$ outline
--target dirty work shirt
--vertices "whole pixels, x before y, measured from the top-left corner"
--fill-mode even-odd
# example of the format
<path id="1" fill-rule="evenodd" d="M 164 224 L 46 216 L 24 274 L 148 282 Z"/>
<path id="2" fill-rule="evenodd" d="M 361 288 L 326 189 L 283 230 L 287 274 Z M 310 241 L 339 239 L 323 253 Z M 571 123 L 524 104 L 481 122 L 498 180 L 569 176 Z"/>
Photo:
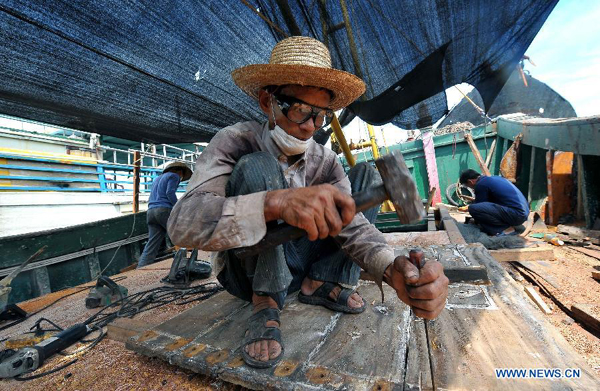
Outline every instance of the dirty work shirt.
<path id="1" fill-rule="evenodd" d="M 149 199 L 148 209 L 163 207 L 171 208 L 177 203 L 176 191 L 180 182 L 180 176 L 173 172 L 166 172 L 157 177 L 153 182 L 151 192 Z"/>
<path id="2" fill-rule="evenodd" d="M 217 252 L 214 267 L 218 275 L 224 265 L 224 251 L 233 248 L 252 246 L 262 239 L 266 232 L 264 210 L 265 192 L 225 198 L 225 188 L 233 168 L 242 156 L 259 151 L 269 152 L 279 161 L 291 189 L 328 183 L 334 185 L 346 194 L 351 194 L 350 183 L 335 153 L 310 139 L 308 148 L 301 158 L 292 165 L 288 165 L 287 159 L 271 139 L 267 122 L 260 124 L 251 120 L 221 129 L 213 138 L 199 158 L 185 195 L 181 198 L 173 210 L 168 223 L 168 233 L 173 242 L 179 246 Z M 371 274 L 380 286 L 384 271 L 395 258 L 393 250 L 387 245 L 383 235 L 359 212 L 336 238 L 345 252 L 362 268 Z"/>
<path id="3" fill-rule="evenodd" d="M 480 176 L 475 185 L 475 194 L 476 198 L 475 203 L 489 202 L 501 205 L 512 209 L 526 219 L 529 213 L 529 207 L 527 201 L 519 189 L 513 184 L 505 178 L 498 176 Z"/>

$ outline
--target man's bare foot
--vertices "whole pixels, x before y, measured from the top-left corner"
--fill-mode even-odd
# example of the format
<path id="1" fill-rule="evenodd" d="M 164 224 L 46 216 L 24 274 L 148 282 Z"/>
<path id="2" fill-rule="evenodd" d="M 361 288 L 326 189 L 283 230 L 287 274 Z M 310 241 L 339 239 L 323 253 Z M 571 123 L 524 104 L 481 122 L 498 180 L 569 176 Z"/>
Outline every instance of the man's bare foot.
<path id="1" fill-rule="evenodd" d="M 309 296 L 313 294 L 320 286 L 325 283 L 322 281 L 312 280 L 307 277 L 302 281 L 301 287 L 301 291 L 303 295 Z M 356 291 L 348 298 L 347 305 L 351 308 L 360 308 L 364 306 L 364 301 Z M 336 286 L 329 294 L 329 297 L 335 301 L 336 301 L 341 290 L 340 286 Z"/>
<path id="2" fill-rule="evenodd" d="M 253 359 L 265 362 L 277 358 L 281 353 L 281 346 L 276 340 L 263 340 L 261 341 L 257 341 L 249 344 L 244 348 L 246 351 Z M 270 296 L 259 296 L 254 293 L 252 299 L 253 309 L 253 313 L 257 313 L 257 312 L 267 308 L 273 308 L 277 309 L 278 307 L 275 301 Z M 277 321 L 268 321 L 264 324 L 268 327 L 280 327 Z"/>

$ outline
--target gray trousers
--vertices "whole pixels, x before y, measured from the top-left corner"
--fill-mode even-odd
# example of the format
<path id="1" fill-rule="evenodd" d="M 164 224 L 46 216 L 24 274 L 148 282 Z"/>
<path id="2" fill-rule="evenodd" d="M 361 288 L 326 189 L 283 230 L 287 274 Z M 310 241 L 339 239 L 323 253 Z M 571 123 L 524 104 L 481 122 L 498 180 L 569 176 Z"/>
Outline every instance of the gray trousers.
<path id="1" fill-rule="evenodd" d="M 250 302 L 253 294 L 271 296 L 281 309 L 287 294 L 298 291 L 305 276 L 313 280 L 333 282 L 351 286 L 356 285 L 360 275 L 360 269 L 340 248 L 339 244 L 332 237 L 310 241 L 305 237 L 265 251 L 259 255 L 244 259 L 237 258 L 232 251 L 227 251 L 224 269 L 217 276 L 219 281 L 229 293 Z M 241 157 L 235 167 L 226 186 L 226 196 L 233 196 L 249 194 L 257 192 L 284 189 L 288 187 L 284 174 L 278 162 L 270 153 L 258 152 Z M 352 168 L 349 173 L 349 177 L 353 193 L 366 189 L 381 181 L 379 174 L 374 168 L 366 163 L 361 163 Z M 378 207 L 364 212 L 365 217 L 372 223 L 377 219 Z M 268 222 L 267 227 L 274 226 L 278 222 Z"/>
<path id="2" fill-rule="evenodd" d="M 168 240 L 166 228 L 168 219 L 171 212 L 171 208 L 163 207 L 156 208 L 148 209 L 147 214 L 147 221 L 149 233 L 149 239 L 138 262 L 138 268 L 154 263 L 156 257 L 161 247 L 166 238 Z"/>

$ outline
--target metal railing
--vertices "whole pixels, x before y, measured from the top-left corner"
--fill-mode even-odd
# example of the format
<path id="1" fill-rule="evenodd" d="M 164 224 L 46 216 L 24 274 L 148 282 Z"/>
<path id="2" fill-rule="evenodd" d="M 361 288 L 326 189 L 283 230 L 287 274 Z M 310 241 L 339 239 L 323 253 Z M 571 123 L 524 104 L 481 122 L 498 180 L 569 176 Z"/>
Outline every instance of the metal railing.
<path id="1" fill-rule="evenodd" d="M 112 152 L 113 163 L 103 161 L 86 163 L 77 161 L 67 162 L 60 158 L 25 156 L 10 153 L 0 153 L 0 158 L 6 159 L 6 163 L 0 165 L 0 191 L 44 191 L 122 193 L 133 192 L 133 154 L 135 150 L 121 150 L 114 148 L 101 146 L 98 150 Z M 142 164 L 140 178 L 140 193 L 150 192 L 152 181 L 162 173 L 162 169 Z M 146 152 L 141 152 L 142 160 L 149 157 L 153 162 L 160 161 L 166 162 L 173 161 L 179 161 L 190 165 L 192 161 Z M 118 163 L 117 153 L 122 153 L 127 155 L 128 164 Z M 188 183 L 181 183 L 177 191 L 184 191 Z M 189 159 L 196 158 L 195 153 L 185 156 Z M 11 174 L 15 171 L 26 171 L 18 174 Z M 48 163 L 52 163 L 51 167 Z"/>

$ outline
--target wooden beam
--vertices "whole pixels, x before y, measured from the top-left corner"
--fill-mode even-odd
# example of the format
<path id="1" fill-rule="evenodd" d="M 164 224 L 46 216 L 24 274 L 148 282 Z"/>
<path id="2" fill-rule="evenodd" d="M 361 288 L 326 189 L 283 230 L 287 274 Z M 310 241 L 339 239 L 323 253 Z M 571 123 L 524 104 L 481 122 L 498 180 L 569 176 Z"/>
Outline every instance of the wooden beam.
<path id="1" fill-rule="evenodd" d="M 600 260 L 600 251 L 590 249 L 583 247 L 579 247 L 569 246 L 569 248 L 576 251 L 586 255 L 597 259 Z"/>
<path id="2" fill-rule="evenodd" d="M 590 230 L 583 228 L 565 225 L 557 225 L 557 232 L 564 233 L 572 236 L 576 238 L 583 238 L 587 237 L 596 239 L 600 239 L 600 230 Z"/>
<path id="3" fill-rule="evenodd" d="M 582 323 L 595 331 L 600 333 L 600 319 L 598 319 L 597 314 L 595 317 L 593 309 L 594 305 L 592 304 L 576 304 L 571 306 L 571 309 L 573 316 L 578 322 Z M 596 305 L 597 310 L 600 306 Z"/>
<path id="4" fill-rule="evenodd" d="M 441 225 L 448 235 L 450 242 L 454 244 L 467 244 L 467 243 L 457 227 L 456 222 L 449 214 L 449 213 L 445 206 L 439 205 L 439 211 L 440 215 Z"/>
<path id="5" fill-rule="evenodd" d="M 474 142 L 472 135 L 469 133 L 465 133 L 464 137 L 468 144 L 483 174 L 487 176 L 491 176 L 491 174 L 485 163 L 482 158 Z"/>
<path id="6" fill-rule="evenodd" d="M 535 147 L 531 147 L 530 163 L 529 168 L 529 176 L 528 187 L 527 198 L 530 205 L 532 201 L 532 196 L 534 183 L 535 179 L 535 167 L 536 149 Z"/>
<path id="7" fill-rule="evenodd" d="M 486 157 L 485 164 L 485 166 L 489 168 L 493 155 L 494 154 L 497 141 L 497 139 L 494 139 L 492 143 L 488 153 Z"/>
<path id="8" fill-rule="evenodd" d="M 543 313 L 547 315 L 553 313 L 550 309 L 542 299 L 534 288 L 527 286 L 529 287 L 525 287 L 525 291 L 527 294 Z"/>
<path id="9" fill-rule="evenodd" d="M 553 249 L 548 247 L 535 247 L 533 248 L 503 249 L 501 250 L 489 250 L 490 254 L 499 262 L 522 261 L 554 260 L 555 258 Z"/>
<path id="10" fill-rule="evenodd" d="M 550 150 L 546 152 L 546 164 L 547 186 L 547 197 L 548 195 L 547 203 L 547 210 L 546 221 L 551 225 L 556 225 L 556 220 L 554 214 L 554 200 L 552 188 L 552 179 L 554 163 L 554 151 Z"/>
<path id="11" fill-rule="evenodd" d="M 577 198 L 576 217 L 580 220 L 584 218 L 584 205 L 585 203 L 584 184 L 583 162 L 581 154 L 576 154 L 577 174 Z"/>

